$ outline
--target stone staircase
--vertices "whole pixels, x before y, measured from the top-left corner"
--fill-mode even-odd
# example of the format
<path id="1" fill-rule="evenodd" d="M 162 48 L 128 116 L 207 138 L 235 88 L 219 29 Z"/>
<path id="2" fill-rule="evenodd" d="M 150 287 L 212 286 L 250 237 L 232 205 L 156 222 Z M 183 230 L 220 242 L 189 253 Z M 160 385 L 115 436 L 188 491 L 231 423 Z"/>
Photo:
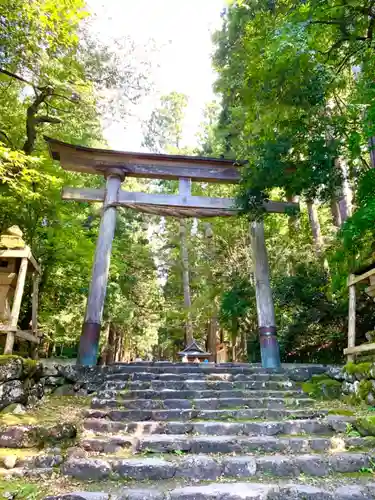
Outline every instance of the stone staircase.
<path id="1" fill-rule="evenodd" d="M 179 499 L 186 500 L 214 499 L 323 500 L 375 499 L 375 479 L 360 473 L 366 470 L 370 472 L 375 460 L 374 439 L 355 437 L 345 434 L 350 417 L 329 414 L 328 410 L 314 409 L 314 401 L 303 394 L 297 384 L 288 378 L 288 372 L 274 373 L 253 365 L 196 365 L 156 363 L 152 364 L 113 365 L 108 370 L 103 384 L 85 415 L 84 428 L 78 446 L 70 449 L 60 469 L 62 474 L 83 482 L 92 481 L 101 485 L 97 493 L 79 493 L 48 498 L 107 500 Z M 116 492 L 106 486 L 116 482 Z"/>

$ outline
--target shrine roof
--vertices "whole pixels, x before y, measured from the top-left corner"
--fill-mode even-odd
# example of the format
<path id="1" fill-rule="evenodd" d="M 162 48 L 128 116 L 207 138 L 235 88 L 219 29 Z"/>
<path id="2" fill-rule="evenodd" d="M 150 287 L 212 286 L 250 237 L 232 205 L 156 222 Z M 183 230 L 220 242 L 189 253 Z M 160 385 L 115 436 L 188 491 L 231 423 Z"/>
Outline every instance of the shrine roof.
<path id="1" fill-rule="evenodd" d="M 192 356 L 192 355 L 201 356 L 207 356 L 211 354 L 205 351 L 199 346 L 195 340 L 192 341 L 184 350 L 178 353 L 181 356 L 187 355 Z"/>

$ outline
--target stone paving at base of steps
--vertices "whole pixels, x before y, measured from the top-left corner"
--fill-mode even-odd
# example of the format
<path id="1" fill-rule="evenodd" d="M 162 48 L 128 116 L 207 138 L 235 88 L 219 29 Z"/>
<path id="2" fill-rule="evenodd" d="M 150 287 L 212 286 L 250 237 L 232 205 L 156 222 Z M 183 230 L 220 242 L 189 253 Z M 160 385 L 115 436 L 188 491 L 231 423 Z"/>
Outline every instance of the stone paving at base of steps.
<path id="1" fill-rule="evenodd" d="M 293 372 L 291 368 L 275 373 L 253 365 L 194 365 L 162 363 L 118 364 L 108 367 L 101 386 L 92 400 L 91 409 L 85 411 L 82 432 L 76 444 L 64 452 L 56 448 L 38 456 L 26 458 L 5 474 L 12 476 L 38 478 L 59 474 L 83 485 L 93 482 L 102 484 L 102 491 L 62 495 L 48 498 L 70 500 L 212 499 L 317 500 L 375 500 L 375 478 L 347 480 L 350 474 L 359 475 L 373 470 L 375 458 L 374 438 L 352 437 L 345 431 L 354 423 L 353 417 L 334 415 L 327 409 L 317 409 L 314 401 L 303 393 L 297 381 L 306 379 L 307 374 L 322 372 L 322 367 L 300 367 Z M 113 482 L 128 483 L 120 492 L 106 493 Z M 334 484 L 327 483 L 328 478 L 334 478 Z M 162 487 L 163 482 L 171 483 L 169 487 Z"/>
<path id="2" fill-rule="evenodd" d="M 208 499 L 231 500 L 347 500 L 373 500 L 375 496 L 375 482 L 364 485 L 345 485 L 330 491 L 314 486 L 293 484 L 289 484 L 281 486 L 273 484 L 253 483 L 228 483 L 181 487 L 168 491 L 160 491 L 153 489 L 126 489 L 116 494 L 112 494 L 97 492 L 78 492 L 65 495 L 49 496 L 44 500 L 203 500 Z"/>

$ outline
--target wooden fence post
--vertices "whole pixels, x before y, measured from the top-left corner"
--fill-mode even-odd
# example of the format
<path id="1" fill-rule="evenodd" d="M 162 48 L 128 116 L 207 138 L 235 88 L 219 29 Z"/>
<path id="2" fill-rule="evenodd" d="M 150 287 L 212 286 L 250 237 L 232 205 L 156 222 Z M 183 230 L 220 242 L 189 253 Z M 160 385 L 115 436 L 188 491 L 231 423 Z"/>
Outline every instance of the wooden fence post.
<path id="1" fill-rule="evenodd" d="M 355 284 L 349 285 L 349 294 L 348 329 L 348 348 L 355 347 L 356 339 L 356 293 Z M 349 354 L 347 357 L 348 362 L 354 361 L 355 356 L 353 354 Z"/>
<path id="2" fill-rule="evenodd" d="M 267 251 L 265 243 L 264 230 L 264 226 L 262 221 L 253 221 L 250 228 L 252 252 L 254 266 L 257 312 L 261 351 L 262 367 L 276 369 L 280 368 L 280 358 L 279 347 L 276 335 L 276 329 L 274 307 L 270 283 Z"/>
<path id="3" fill-rule="evenodd" d="M 104 200 L 103 211 L 96 248 L 88 297 L 85 316 L 80 343 L 77 364 L 88 366 L 96 365 L 97 360 L 100 332 L 108 279 L 110 262 L 110 258 L 116 223 L 116 207 L 112 204 L 117 202 L 119 189 L 124 178 L 122 170 L 112 169 L 107 177 L 105 202 Z"/>
<path id="4" fill-rule="evenodd" d="M 28 264 L 28 258 L 23 256 L 21 263 L 18 274 L 17 282 L 12 306 L 10 322 L 10 326 L 13 331 L 8 331 L 4 350 L 4 354 L 12 354 L 13 350 L 14 343 L 15 337 L 15 331 L 17 328 L 18 321 L 22 299 L 26 277 L 27 270 Z"/>
<path id="5" fill-rule="evenodd" d="M 34 272 L 32 278 L 33 289 L 32 294 L 32 333 L 34 336 L 39 338 L 38 331 L 37 317 L 38 313 L 38 305 L 39 283 L 40 276 L 35 270 Z M 34 344 L 31 348 L 31 355 L 32 359 L 37 359 L 39 350 L 39 344 Z"/>

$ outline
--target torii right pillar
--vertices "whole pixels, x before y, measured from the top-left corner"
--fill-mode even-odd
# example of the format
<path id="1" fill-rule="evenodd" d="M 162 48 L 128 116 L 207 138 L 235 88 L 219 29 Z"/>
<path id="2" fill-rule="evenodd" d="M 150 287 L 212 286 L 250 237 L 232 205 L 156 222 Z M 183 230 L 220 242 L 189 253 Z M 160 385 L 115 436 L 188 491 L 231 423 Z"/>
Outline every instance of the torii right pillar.
<path id="1" fill-rule="evenodd" d="M 272 369 L 279 369 L 281 365 L 280 358 L 279 346 L 276 334 L 276 327 L 274 307 L 270 282 L 270 277 L 268 259 L 264 233 L 264 226 L 263 221 L 253 221 L 250 227 L 251 243 L 254 266 L 256 297 L 257 312 L 259 331 L 262 367 Z"/>

